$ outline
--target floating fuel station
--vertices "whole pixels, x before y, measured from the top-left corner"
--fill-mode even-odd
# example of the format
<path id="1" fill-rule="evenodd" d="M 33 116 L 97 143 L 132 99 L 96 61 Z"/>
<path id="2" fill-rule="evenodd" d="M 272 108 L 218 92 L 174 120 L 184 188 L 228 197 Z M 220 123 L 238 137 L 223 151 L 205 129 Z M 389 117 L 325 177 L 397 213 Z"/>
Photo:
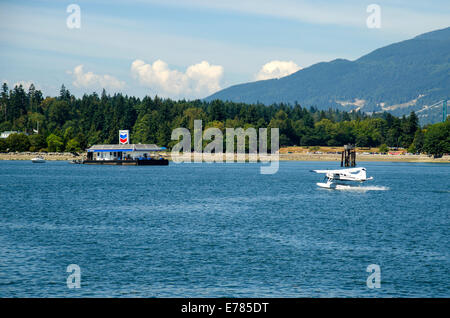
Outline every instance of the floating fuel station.
<path id="1" fill-rule="evenodd" d="M 87 149 L 87 159 L 80 163 L 87 164 L 114 165 L 168 165 L 168 159 L 162 157 L 158 152 L 165 151 L 166 147 L 160 147 L 154 144 L 129 144 L 129 130 L 119 130 L 119 144 L 94 145 Z"/>

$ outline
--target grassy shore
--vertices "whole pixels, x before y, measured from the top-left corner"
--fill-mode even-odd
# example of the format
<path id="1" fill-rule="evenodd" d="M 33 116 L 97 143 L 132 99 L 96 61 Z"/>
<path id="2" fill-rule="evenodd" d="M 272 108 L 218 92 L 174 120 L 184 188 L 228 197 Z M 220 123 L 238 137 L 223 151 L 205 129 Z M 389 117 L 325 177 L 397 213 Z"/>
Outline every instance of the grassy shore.
<path id="1" fill-rule="evenodd" d="M 309 151 L 301 147 L 296 147 L 294 148 L 302 148 L 303 149 L 293 149 L 294 147 L 282 148 L 281 147 L 279 159 L 282 161 L 333 161 L 340 162 L 341 158 L 341 155 L 336 153 L 330 153 L 340 151 L 335 148 L 331 149 L 323 148 L 314 152 Z M 403 154 L 388 154 L 384 155 L 378 154 L 371 154 L 366 150 L 362 151 L 358 150 L 357 158 L 357 162 L 364 161 L 376 161 L 399 162 L 422 162 L 445 163 L 450 163 L 450 156 L 444 156 L 441 158 L 434 158 L 423 154 L 419 155 Z M 0 160 L 30 160 L 38 155 L 44 157 L 45 160 L 50 161 L 56 160 L 63 161 L 87 158 L 85 153 L 76 156 L 71 153 L 45 153 L 23 152 L 21 153 L 15 152 L 9 153 L 0 153 Z M 170 153 L 162 153 L 162 155 L 170 159 Z M 192 160 L 194 159 L 194 155 L 192 153 Z M 369 152 L 375 152 L 373 149 Z M 247 155 L 245 159 L 249 159 Z"/>

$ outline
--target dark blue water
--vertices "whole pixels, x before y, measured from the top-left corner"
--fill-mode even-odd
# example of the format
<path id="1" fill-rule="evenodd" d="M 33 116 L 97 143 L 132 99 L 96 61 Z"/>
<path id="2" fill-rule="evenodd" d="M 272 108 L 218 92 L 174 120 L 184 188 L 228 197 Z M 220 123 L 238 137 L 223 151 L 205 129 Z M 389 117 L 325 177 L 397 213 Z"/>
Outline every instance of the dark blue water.
<path id="1" fill-rule="evenodd" d="M 338 168 L 334 162 L 281 162 L 279 172 L 274 175 L 260 175 L 258 164 L 172 164 L 168 167 L 131 167 L 71 165 L 65 162 L 49 162 L 42 164 L 27 162 L 0 161 L 0 297 L 76 297 L 80 296 L 123 297 L 349 297 L 450 297 L 450 164 L 382 163 L 360 163 L 375 180 L 366 183 L 364 189 L 348 191 L 318 189 L 314 183 L 321 181 L 320 175 L 310 173 L 311 169 Z M 366 285 L 368 264 L 378 264 L 381 269 L 381 289 L 369 289 Z M 81 289 L 69 289 L 66 284 L 68 264 L 78 264 L 81 269 Z"/>

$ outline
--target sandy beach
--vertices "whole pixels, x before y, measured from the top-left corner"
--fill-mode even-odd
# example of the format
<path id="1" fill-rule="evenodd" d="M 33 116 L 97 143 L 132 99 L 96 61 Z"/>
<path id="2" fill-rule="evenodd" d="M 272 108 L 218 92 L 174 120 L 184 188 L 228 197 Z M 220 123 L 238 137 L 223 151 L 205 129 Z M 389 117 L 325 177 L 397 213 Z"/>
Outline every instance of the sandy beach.
<path id="1" fill-rule="evenodd" d="M 372 161 L 400 162 L 425 162 L 446 163 L 450 163 L 450 156 L 444 156 L 441 158 L 434 158 L 424 154 L 418 155 L 379 155 L 371 154 L 367 155 L 357 154 L 357 162 Z M 341 154 L 299 154 L 291 153 L 293 154 L 280 154 L 280 160 L 307 161 L 334 161 L 341 162 Z"/>
<path id="2" fill-rule="evenodd" d="M 379 148 L 365 148 L 356 148 L 356 161 L 375 161 L 398 162 L 423 162 L 450 163 L 450 156 L 448 155 L 439 158 L 435 158 L 426 154 L 409 154 L 406 150 L 401 148 L 397 149 L 393 149 L 386 153 L 380 153 Z M 343 152 L 343 147 L 284 147 L 280 149 L 280 160 L 309 161 L 341 161 L 341 155 L 339 152 Z"/>
<path id="3" fill-rule="evenodd" d="M 49 153 L 29 152 L 10 152 L 8 153 L 0 153 L 0 160 L 30 160 L 38 156 L 42 157 L 48 161 L 61 161 L 79 159 L 81 159 L 86 156 L 83 153 L 78 156 L 74 155 L 71 153 L 63 153 L 53 152 Z"/>

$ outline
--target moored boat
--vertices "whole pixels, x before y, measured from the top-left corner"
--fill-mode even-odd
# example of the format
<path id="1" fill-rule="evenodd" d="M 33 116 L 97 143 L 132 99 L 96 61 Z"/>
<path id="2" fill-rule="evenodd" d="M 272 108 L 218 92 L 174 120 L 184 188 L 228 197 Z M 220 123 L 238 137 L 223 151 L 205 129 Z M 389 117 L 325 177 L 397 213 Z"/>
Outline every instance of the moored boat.
<path id="1" fill-rule="evenodd" d="M 44 163 L 46 162 L 44 158 L 41 156 L 39 156 L 31 159 L 32 163 Z"/>

